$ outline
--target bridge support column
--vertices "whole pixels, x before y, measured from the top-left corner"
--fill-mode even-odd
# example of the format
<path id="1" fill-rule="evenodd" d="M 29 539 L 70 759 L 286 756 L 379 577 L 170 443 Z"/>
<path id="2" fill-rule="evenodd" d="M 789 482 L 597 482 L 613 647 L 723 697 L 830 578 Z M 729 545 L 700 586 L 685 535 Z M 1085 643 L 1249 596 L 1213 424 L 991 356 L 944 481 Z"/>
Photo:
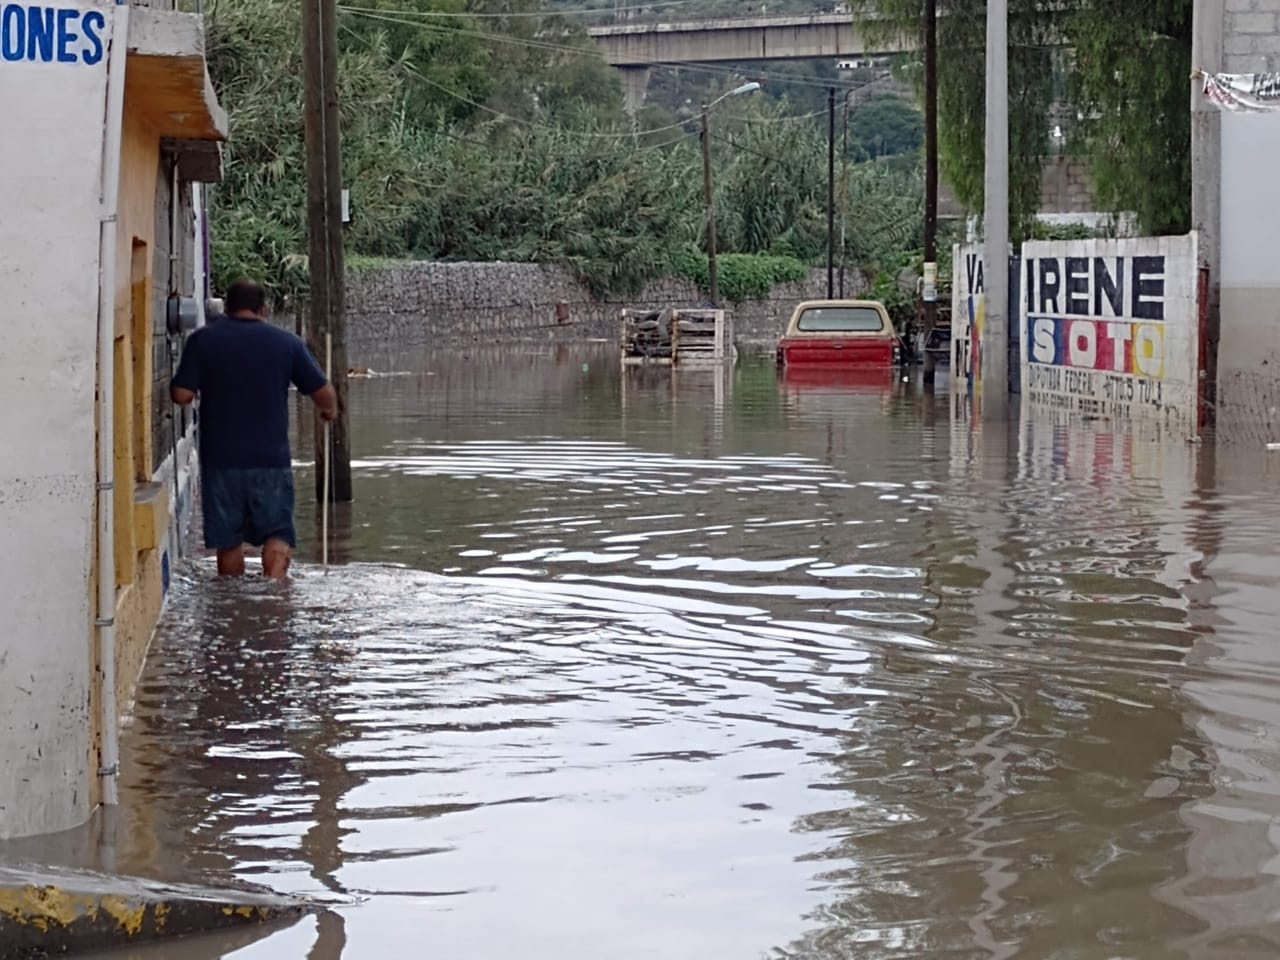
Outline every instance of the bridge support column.
<path id="1" fill-rule="evenodd" d="M 622 77 L 624 92 L 624 109 L 630 115 L 636 114 L 644 105 L 647 95 L 647 88 L 650 80 L 651 68 L 647 65 L 627 65 L 618 67 Z"/>

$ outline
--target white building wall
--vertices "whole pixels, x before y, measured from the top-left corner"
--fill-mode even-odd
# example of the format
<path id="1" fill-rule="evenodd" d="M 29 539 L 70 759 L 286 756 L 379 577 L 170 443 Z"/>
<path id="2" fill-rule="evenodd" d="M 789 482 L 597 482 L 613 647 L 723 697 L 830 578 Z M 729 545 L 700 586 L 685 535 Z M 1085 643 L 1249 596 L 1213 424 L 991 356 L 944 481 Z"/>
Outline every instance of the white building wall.
<path id="1" fill-rule="evenodd" d="M 1221 333 L 1219 351 L 1219 400 L 1222 408 L 1220 423 L 1227 435 L 1240 439 L 1280 441 L 1280 420 L 1275 411 L 1280 405 L 1280 268 L 1280 183 L 1275 176 L 1276 157 L 1280 157 L 1280 116 L 1224 114 L 1221 119 L 1222 166 L 1221 181 L 1221 258 L 1220 271 Z"/>
<path id="2" fill-rule="evenodd" d="M 1215 119 L 1220 131 L 1220 163 L 1196 174 L 1203 182 L 1199 188 L 1213 191 L 1220 202 L 1220 261 L 1217 272 L 1220 288 L 1220 336 L 1218 358 L 1219 432 L 1226 438 L 1253 442 L 1280 440 L 1280 276 L 1275 264 L 1280 245 L 1280 186 L 1275 177 L 1275 158 L 1280 155 L 1280 116 L 1269 114 L 1236 114 L 1225 112 Z M 1220 23 L 1204 23 L 1205 42 L 1221 42 L 1219 68 L 1231 74 L 1280 71 L 1280 0 L 1215 0 L 1210 6 L 1221 15 Z M 1215 59 L 1219 50 L 1202 53 L 1205 60 Z M 1196 63 L 1201 68 L 1213 69 L 1218 63 Z"/>
<path id="3" fill-rule="evenodd" d="M 89 813 L 90 758 L 90 667 L 92 651 L 91 572 L 95 494 L 95 407 L 101 169 L 111 3 L 88 0 L 62 0 L 51 21 L 63 31 L 47 41 L 42 32 L 48 22 L 41 6 L 0 4 L 0 131 L 0 243 L 0 326 L 5 340 L 0 355 L 0 596 L 4 626 L 0 654 L 0 836 L 60 830 L 83 821 Z"/>

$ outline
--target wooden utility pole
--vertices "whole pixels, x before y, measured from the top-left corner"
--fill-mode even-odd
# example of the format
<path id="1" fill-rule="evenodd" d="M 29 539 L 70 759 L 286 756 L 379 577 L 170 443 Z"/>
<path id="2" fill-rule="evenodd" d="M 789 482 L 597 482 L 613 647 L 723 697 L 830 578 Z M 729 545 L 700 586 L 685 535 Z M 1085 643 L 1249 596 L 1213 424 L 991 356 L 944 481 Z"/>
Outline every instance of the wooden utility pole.
<path id="1" fill-rule="evenodd" d="M 923 332 L 924 336 L 923 379 L 926 386 L 932 386 L 936 377 L 936 356 L 930 349 L 930 342 L 936 325 L 937 311 L 937 263 L 938 203 L 938 128 L 937 105 L 937 0 L 925 0 L 925 140 L 926 162 L 924 248 Z"/>
<path id="2" fill-rule="evenodd" d="M 839 282 L 839 297 L 844 300 L 846 293 L 847 249 L 848 229 L 849 140 L 850 98 L 851 91 L 847 91 L 844 97 L 843 124 L 842 166 L 840 196 L 841 224 Z"/>
<path id="3" fill-rule="evenodd" d="M 828 191 L 827 296 L 829 300 L 834 298 L 835 262 L 835 138 L 836 92 L 834 88 L 829 88 L 828 95 Z"/>
<path id="4" fill-rule="evenodd" d="M 326 448 L 321 420 L 315 417 L 316 499 L 323 500 L 327 457 L 333 456 L 330 497 L 333 502 L 350 502 L 352 498 L 347 390 L 347 351 L 345 341 L 345 262 L 343 242 L 341 156 L 337 68 L 338 64 L 336 0 L 302 0 L 305 135 L 311 319 L 307 337 L 314 356 L 325 357 L 326 334 L 332 341 L 332 368 L 328 373 L 338 395 L 339 414 L 331 429 L 331 448 Z"/>

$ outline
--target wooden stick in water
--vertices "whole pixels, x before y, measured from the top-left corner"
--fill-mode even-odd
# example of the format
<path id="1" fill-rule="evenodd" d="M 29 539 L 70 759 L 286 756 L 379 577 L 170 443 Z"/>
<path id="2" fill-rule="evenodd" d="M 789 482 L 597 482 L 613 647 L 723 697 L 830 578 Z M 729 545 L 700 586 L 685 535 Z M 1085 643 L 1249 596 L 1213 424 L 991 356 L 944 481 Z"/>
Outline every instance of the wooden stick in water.
<path id="1" fill-rule="evenodd" d="M 323 425 L 324 476 L 322 500 L 322 563 L 326 572 L 328 571 L 329 537 L 329 518 L 332 460 L 332 430 L 330 422 L 325 421 Z M 326 375 L 332 383 L 332 349 L 331 334 L 326 331 Z"/>

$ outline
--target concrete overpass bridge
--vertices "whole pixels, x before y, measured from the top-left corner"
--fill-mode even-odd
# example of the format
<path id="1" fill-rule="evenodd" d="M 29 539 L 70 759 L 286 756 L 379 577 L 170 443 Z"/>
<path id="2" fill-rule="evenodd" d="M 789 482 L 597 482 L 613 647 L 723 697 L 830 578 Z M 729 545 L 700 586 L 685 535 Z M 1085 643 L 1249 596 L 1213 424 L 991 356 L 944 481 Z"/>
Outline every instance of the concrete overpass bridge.
<path id="1" fill-rule="evenodd" d="M 904 38 L 890 43 L 872 43 L 850 13 L 825 13 L 805 16 L 765 16 L 659 23 L 625 23 L 591 28 L 589 32 L 609 63 L 623 72 L 628 111 L 642 106 L 651 66 L 678 63 L 705 63 L 829 58 L 844 59 L 901 52 L 915 47 Z"/>
<path id="2" fill-rule="evenodd" d="M 918 48 L 909 37 L 871 42 L 863 25 L 847 12 L 795 16 L 763 16 L 657 23 L 621 23 L 588 29 L 609 64 L 622 71 L 628 112 L 634 112 L 643 106 L 651 68 L 665 64 L 814 59 L 856 59 L 911 51 Z M 1092 189 L 1081 163 L 1059 158 L 1046 160 L 1042 185 L 1041 211 L 1069 217 L 1086 215 L 1097 208 Z"/>

